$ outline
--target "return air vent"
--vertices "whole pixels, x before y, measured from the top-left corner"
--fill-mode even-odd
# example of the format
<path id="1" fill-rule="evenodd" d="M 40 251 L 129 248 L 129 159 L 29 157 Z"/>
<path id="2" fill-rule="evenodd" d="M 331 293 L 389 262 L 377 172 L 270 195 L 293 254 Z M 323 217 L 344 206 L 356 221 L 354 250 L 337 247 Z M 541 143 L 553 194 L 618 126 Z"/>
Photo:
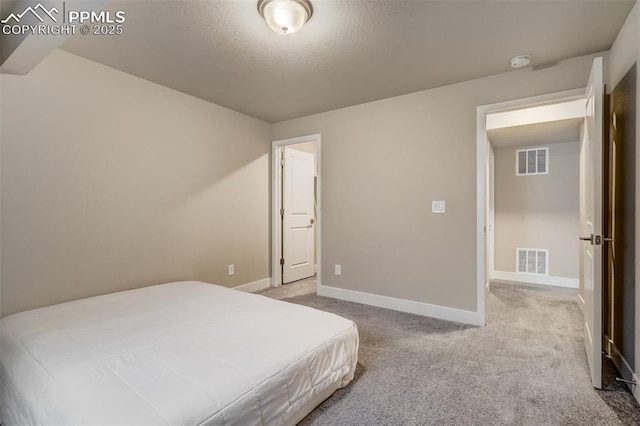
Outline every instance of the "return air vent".
<path id="1" fill-rule="evenodd" d="M 517 262 L 516 269 L 518 273 L 523 273 L 544 275 L 548 275 L 548 250 L 544 249 L 516 248 L 517 253 L 516 262 Z"/>
<path id="2" fill-rule="evenodd" d="M 548 156 L 549 148 L 546 147 L 542 148 L 519 150 L 516 151 L 516 175 L 520 176 L 525 175 L 531 175 L 548 174 Z"/>

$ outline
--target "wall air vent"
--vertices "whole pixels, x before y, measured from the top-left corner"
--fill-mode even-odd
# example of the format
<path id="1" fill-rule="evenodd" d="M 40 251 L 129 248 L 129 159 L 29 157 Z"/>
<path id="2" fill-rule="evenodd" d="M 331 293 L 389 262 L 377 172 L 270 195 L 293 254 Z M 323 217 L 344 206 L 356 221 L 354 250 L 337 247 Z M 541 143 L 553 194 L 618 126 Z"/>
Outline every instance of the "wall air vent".
<path id="1" fill-rule="evenodd" d="M 543 275 L 548 275 L 548 249 L 543 249 L 517 248 L 516 251 L 516 271 L 519 273 L 523 273 Z"/>
<path id="2" fill-rule="evenodd" d="M 549 174 L 548 159 L 549 148 L 545 147 L 541 148 L 518 150 L 516 152 L 516 176 L 529 175 Z"/>

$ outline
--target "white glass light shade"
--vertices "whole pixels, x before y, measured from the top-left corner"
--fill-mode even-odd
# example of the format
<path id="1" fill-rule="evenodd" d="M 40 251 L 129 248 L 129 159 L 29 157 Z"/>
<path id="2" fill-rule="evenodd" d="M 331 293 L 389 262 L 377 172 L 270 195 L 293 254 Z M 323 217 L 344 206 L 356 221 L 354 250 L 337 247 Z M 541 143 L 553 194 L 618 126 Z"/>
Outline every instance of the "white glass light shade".
<path id="1" fill-rule="evenodd" d="M 306 21 L 311 17 L 312 11 L 311 4 L 306 0 L 261 0 L 258 4 L 258 8 L 260 13 L 264 18 L 268 25 L 274 32 L 285 35 L 292 34 L 300 30 Z"/>

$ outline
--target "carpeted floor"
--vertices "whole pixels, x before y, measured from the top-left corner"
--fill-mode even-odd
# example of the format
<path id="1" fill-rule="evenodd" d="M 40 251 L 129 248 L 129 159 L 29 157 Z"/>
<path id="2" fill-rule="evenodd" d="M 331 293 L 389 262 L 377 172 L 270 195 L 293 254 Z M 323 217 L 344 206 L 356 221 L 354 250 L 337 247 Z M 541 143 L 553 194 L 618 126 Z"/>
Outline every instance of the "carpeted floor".
<path id="1" fill-rule="evenodd" d="M 338 391 L 303 420 L 300 425 L 615 425 L 640 425 L 640 407 L 622 384 L 615 382 L 615 372 L 610 365 L 605 370 L 605 390 L 597 391 L 591 387 L 583 343 L 581 314 L 575 300 L 575 291 L 494 283 L 488 300 L 489 324 L 484 327 L 475 327 L 321 297 L 315 295 L 315 279 L 266 290 L 262 294 L 338 314 L 356 321 L 360 336 L 359 362 L 355 380 L 347 387 Z"/>

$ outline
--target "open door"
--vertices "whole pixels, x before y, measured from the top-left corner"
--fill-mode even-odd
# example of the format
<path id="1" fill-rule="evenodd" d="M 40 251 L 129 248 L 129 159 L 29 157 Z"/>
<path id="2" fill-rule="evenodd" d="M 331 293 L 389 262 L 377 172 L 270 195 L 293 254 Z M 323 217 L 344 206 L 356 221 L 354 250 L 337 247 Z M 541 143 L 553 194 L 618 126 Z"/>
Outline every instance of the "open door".
<path id="1" fill-rule="evenodd" d="M 490 291 L 490 281 L 492 278 L 491 273 L 493 266 L 494 244 L 493 245 L 494 219 L 494 205 L 493 201 L 494 193 L 494 151 L 491 143 L 487 140 L 485 164 L 485 218 L 485 266 L 484 270 L 485 274 L 484 278 L 485 286 L 485 301 L 488 299 Z M 488 310 L 485 308 L 485 324 L 488 323 Z"/>
<path id="2" fill-rule="evenodd" d="M 488 248 L 487 256 L 488 260 L 488 276 L 489 280 L 494 280 L 495 264 L 495 152 L 493 147 L 489 142 L 488 147 L 489 160 L 488 181 L 488 193 L 487 202 L 488 206 L 487 213 Z"/>
<path id="3" fill-rule="evenodd" d="M 580 201 L 583 211 L 581 219 L 581 235 L 582 266 L 580 286 L 584 303 L 585 336 L 584 341 L 593 385 L 596 389 L 602 387 L 602 268 L 603 176 L 603 97 L 604 91 L 602 58 L 595 58 L 586 91 L 586 110 L 583 142 L 581 148 L 583 188 Z"/>
<path id="4" fill-rule="evenodd" d="M 285 146 L 283 150 L 282 175 L 282 211 L 282 254 L 281 263 L 283 267 L 282 282 L 284 284 L 313 276 L 315 272 L 315 263 L 314 259 L 315 245 L 314 224 L 316 219 L 314 212 L 314 182 L 315 158 L 313 154 L 296 150 Z"/>

